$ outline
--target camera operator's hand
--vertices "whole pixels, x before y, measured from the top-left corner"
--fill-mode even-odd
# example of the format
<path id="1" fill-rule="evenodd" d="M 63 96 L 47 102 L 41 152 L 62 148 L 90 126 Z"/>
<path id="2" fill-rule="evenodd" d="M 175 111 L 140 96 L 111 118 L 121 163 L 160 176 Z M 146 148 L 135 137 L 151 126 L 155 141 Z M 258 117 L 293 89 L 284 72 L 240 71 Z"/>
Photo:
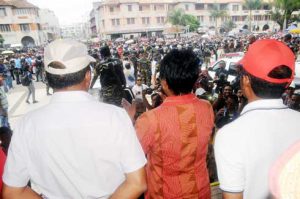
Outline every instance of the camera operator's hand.
<path id="1" fill-rule="evenodd" d="M 216 114 L 216 116 L 224 116 L 225 109 L 223 108 L 221 108 Z"/>

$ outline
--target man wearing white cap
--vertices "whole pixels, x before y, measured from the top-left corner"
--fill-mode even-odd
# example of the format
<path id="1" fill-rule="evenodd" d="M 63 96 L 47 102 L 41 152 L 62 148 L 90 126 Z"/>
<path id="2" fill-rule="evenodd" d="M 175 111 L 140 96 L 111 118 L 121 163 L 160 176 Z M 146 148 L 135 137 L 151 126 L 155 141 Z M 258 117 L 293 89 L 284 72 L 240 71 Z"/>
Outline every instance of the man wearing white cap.
<path id="1" fill-rule="evenodd" d="M 9 150 L 3 178 L 4 183 L 3 194 L 4 198 L 38 198 L 63 199 L 122 198 L 138 198 L 146 189 L 144 166 L 146 162 L 142 149 L 138 141 L 133 127 L 129 118 L 124 110 L 116 107 L 98 102 L 88 93 L 91 77 L 90 62 L 96 61 L 87 54 L 87 49 L 85 45 L 71 40 L 57 40 L 45 47 L 45 66 L 46 74 L 49 84 L 54 90 L 54 94 L 50 104 L 25 116 L 16 127 Z M 30 180 L 33 189 L 26 187 Z"/>

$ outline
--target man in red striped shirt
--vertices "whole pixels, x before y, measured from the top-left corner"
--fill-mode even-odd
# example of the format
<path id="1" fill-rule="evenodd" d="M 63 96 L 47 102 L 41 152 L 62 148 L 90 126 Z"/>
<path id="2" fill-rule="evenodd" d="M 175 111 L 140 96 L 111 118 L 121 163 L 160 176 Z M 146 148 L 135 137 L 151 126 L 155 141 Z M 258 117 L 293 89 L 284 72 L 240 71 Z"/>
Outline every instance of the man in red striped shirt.
<path id="1" fill-rule="evenodd" d="M 138 136 L 148 160 L 147 169 L 147 174 L 148 190 L 146 193 L 146 199 L 206 199 L 210 198 L 210 189 L 209 178 L 206 163 L 206 158 L 208 145 L 214 123 L 214 116 L 212 108 L 209 102 L 198 99 L 195 95 L 191 93 L 199 73 L 199 61 L 192 51 L 184 50 L 173 50 L 162 60 L 160 68 L 160 77 L 163 90 L 167 97 L 163 103 L 157 108 L 143 114 L 136 122 L 136 128 Z"/>

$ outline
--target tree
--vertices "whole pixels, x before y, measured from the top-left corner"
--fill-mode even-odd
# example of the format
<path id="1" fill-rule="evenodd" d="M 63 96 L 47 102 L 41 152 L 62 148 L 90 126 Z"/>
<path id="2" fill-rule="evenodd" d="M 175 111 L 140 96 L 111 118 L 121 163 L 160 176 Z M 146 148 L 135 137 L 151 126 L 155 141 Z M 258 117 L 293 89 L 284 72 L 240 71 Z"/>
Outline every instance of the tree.
<path id="1" fill-rule="evenodd" d="M 217 31 L 218 28 L 218 24 L 217 22 L 219 18 L 228 16 L 228 15 L 226 10 L 220 10 L 219 7 L 215 4 L 213 4 L 213 6 L 211 10 L 210 11 L 210 16 L 214 18 L 215 20 L 215 27 Z"/>
<path id="2" fill-rule="evenodd" d="M 261 0 L 245 0 L 244 5 L 247 10 L 249 10 L 249 28 L 251 32 L 252 30 L 252 11 L 255 10 L 259 9 L 260 8 L 262 3 Z"/>
<path id="3" fill-rule="evenodd" d="M 168 21 L 174 26 L 189 26 L 190 31 L 196 31 L 200 25 L 200 24 L 196 17 L 192 15 L 188 14 L 185 14 L 183 10 L 181 9 L 177 9 L 170 11 L 168 14 Z"/>
<path id="4" fill-rule="evenodd" d="M 286 29 L 288 24 L 294 21 L 291 20 L 296 20 L 300 18 L 298 17 L 293 17 L 292 14 L 295 10 L 296 11 L 300 9 L 300 1 L 298 0 L 274 0 L 274 4 L 276 8 L 277 9 L 273 12 L 271 12 L 271 18 L 275 21 L 280 25 L 280 29 L 284 30 Z"/>
<path id="5" fill-rule="evenodd" d="M 236 28 L 236 24 L 231 20 L 227 20 L 229 21 L 225 21 L 221 26 L 225 31 L 225 32 L 229 32 L 233 29 Z"/>

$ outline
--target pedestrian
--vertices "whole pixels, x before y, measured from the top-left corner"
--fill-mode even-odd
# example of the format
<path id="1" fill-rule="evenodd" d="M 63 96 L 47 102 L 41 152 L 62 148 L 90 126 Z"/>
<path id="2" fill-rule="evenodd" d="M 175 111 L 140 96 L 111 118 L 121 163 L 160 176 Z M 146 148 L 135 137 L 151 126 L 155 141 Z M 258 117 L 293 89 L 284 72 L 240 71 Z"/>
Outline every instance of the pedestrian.
<path id="1" fill-rule="evenodd" d="M 8 114 L 8 108 L 9 106 L 7 97 L 5 91 L 1 88 L 0 89 L 0 127 L 9 127 Z M 5 81 L 3 75 L 0 75 L 0 86 L 2 87 Z"/>
<path id="2" fill-rule="evenodd" d="M 209 178 L 206 163 L 207 149 L 214 122 L 214 114 L 211 106 L 209 102 L 198 99 L 195 95 L 191 93 L 199 74 L 198 65 L 199 61 L 196 55 L 190 50 L 173 50 L 161 60 L 160 75 L 163 92 L 168 96 L 159 107 L 146 112 L 137 119 L 136 126 L 136 131 L 148 160 L 147 169 L 147 175 L 148 189 L 146 193 L 146 199 L 154 198 L 157 199 L 161 198 L 168 199 L 181 198 L 206 199 L 210 198 L 210 189 Z"/>
<path id="3" fill-rule="evenodd" d="M 21 82 L 22 80 L 22 85 L 27 87 L 28 91 L 28 94 L 26 99 L 26 103 L 30 104 L 30 100 L 29 102 L 30 96 L 32 96 L 32 103 L 38 103 L 38 102 L 35 98 L 35 87 L 33 82 L 34 78 L 30 69 L 29 65 L 26 65 L 24 69 L 24 72 L 21 79 L 22 79 Z"/>
<path id="4" fill-rule="evenodd" d="M 98 101 L 88 93 L 91 77 L 90 62 L 96 61 L 87 54 L 87 46 L 76 41 L 59 39 L 49 44 L 45 49 L 44 61 L 48 82 L 55 92 L 49 105 L 28 114 L 24 116 L 14 130 L 3 177 L 3 198 L 52 198 L 77 199 L 81 198 L 126 199 L 124 198 L 137 199 L 146 189 L 146 181 L 144 167 L 146 160 L 130 120 L 128 116 L 124 110 Z M 32 188 L 27 187 L 29 180 Z"/>
<path id="5" fill-rule="evenodd" d="M 117 106 L 121 106 L 121 102 L 123 97 L 124 97 L 124 89 L 126 86 L 126 82 L 125 75 L 124 75 L 122 62 L 118 59 L 116 58 L 112 58 L 110 51 L 108 46 L 103 46 L 100 50 L 101 57 L 103 58 L 102 62 L 97 66 L 96 70 L 100 77 L 101 89 L 100 94 L 101 92 L 101 97 L 105 103 L 112 104 Z M 94 85 L 91 85 L 91 89 L 92 87 Z M 93 81 L 94 82 L 95 78 Z"/>
<path id="6" fill-rule="evenodd" d="M 295 71 L 295 57 L 293 53 L 284 43 L 270 39 L 256 41 L 251 45 L 243 58 L 240 62 L 241 66 L 241 88 L 245 96 L 248 100 L 248 104 L 244 108 L 239 118 L 219 130 L 216 136 L 215 143 L 215 154 L 220 185 L 224 198 L 229 199 L 237 198 L 252 199 L 269 198 L 268 177 L 272 165 L 279 156 L 300 138 L 300 113 L 290 109 L 283 103 L 281 97 L 285 90 L 293 80 Z"/>

